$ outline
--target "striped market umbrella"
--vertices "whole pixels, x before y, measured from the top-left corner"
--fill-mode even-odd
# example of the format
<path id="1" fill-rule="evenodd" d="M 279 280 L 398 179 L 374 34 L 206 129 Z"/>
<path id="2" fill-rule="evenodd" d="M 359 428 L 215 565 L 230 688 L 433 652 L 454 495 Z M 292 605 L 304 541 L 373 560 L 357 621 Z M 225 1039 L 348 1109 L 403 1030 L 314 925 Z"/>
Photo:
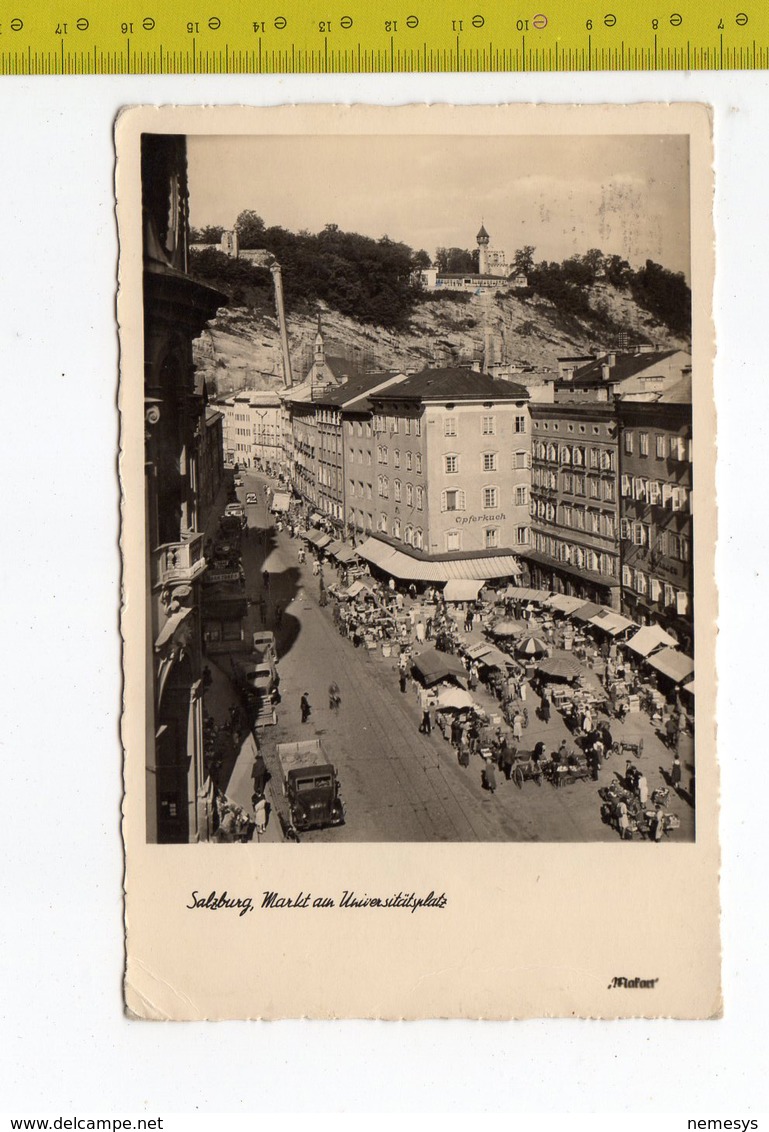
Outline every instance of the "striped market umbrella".
<path id="1" fill-rule="evenodd" d="M 544 655 L 547 651 L 547 647 L 545 643 L 541 638 L 534 636 L 525 636 L 515 645 L 515 650 L 519 655 L 537 657 Z"/>

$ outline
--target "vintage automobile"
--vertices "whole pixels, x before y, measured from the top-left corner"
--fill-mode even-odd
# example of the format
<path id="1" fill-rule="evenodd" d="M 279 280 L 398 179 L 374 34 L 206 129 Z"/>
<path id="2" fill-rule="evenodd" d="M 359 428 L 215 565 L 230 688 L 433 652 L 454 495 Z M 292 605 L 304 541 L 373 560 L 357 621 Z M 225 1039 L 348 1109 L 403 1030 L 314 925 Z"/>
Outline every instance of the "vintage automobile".
<path id="1" fill-rule="evenodd" d="M 283 792 L 289 805 L 291 821 L 298 832 L 330 826 L 338 826 L 344 824 L 344 811 L 336 769 L 328 759 L 318 739 L 278 744 L 276 751 L 281 774 Z"/>

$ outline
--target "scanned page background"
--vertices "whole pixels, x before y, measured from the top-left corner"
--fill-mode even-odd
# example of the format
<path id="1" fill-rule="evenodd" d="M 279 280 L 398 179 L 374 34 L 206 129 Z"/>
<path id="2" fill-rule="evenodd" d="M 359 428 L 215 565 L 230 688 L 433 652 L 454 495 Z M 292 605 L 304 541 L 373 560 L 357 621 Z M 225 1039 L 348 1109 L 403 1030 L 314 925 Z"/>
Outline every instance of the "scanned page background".
<path id="1" fill-rule="evenodd" d="M 117 184 L 121 247 L 119 308 L 123 437 L 126 710 L 123 735 L 127 750 L 125 817 L 128 958 L 125 996 L 129 1012 L 145 1018 L 420 1017 L 636 1016 L 713 1017 L 720 1012 L 717 815 L 718 784 L 714 744 L 716 598 L 713 571 L 715 528 L 715 415 L 709 392 L 714 344 L 709 302 L 713 269 L 712 178 L 708 112 L 701 107 L 497 109 L 408 108 L 393 110 L 290 108 L 269 112 L 241 110 L 136 110 L 122 115 L 117 128 Z M 551 845 L 157 846 L 144 843 L 144 689 L 143 406 L 138 154 L 139 132 L 377 132 L 432 133 L 474 132 L 692 132 L 694 415 L 698 817 L 696 845 Z M 258 909 L 245 915 L 186 909 L 192 890 L 251 896 L 258 906 L 265 889 L 335 897 L 348 889 L 384 896 L 403 890 L 446 892 L 445 910 Z M 655 991 L 618 991 L 609 985 L 614 976 L 658 980 Z"/>

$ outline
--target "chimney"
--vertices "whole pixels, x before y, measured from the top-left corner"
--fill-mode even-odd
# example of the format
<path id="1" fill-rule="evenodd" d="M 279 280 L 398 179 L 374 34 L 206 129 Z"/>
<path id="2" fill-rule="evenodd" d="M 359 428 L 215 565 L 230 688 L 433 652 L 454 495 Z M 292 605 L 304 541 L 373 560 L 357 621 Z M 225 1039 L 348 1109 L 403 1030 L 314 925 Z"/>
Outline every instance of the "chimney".
<path id="1" fill-rule="evenodd" d="M 601 369 L 602 381 L 607 382 L 610 380 L 611 370 L 611 365 L 605 362 L 601 365 Z"/>
<path id="2" fill-rule="evenodd" d="M 610 367 L 616 366 L 616 353 L 613 352 L 608 354 L 607 360 Z"/>

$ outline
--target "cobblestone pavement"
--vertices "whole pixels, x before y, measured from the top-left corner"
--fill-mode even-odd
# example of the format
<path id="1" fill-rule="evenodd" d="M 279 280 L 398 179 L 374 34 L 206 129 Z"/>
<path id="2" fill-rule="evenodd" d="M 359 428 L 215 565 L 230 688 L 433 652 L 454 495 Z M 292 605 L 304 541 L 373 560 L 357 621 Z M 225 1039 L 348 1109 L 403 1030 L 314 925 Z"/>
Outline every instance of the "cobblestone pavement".
<path id="1" fill-rule="evenodd" d="M 338 770 L 346 812 L 345 826 L 304 834 L 301 840 L 321 842 L 390 841 L 618 841 L 617 833 L 601 821 L 598 788 L 624 775 L 625 761 L 613 756 L 602 765 L 599 782 L 581 781 L 557 790 L 550 785 L 526 782 L 521 790 L 498 773 L 498 789 L 493 796 L 481 787 L 481 758 L 475 757 L 466 769 L 459 766 L 453 749 L 436 728 L 429 737 L 418 733 L 420 713 L 414 689 L 400 694 L 395 660 L 354 646 L 335 631 L 329 608 L 318 607 L 318 580 L 312 575 L 310 559 L 301 567 L 297 558 L 300 542 L 270 528 L 260 488 L 260 505 L 249 507 L 249 531 L 244 560 L 254 628 L 274 626 L 278 640 L 282 702 L 278 708 L 278 724 L 260 732 L 268 765 L 274 765 L 275 743 L 319 737 Z M 644 751 L 637 765 L 647 776 L 650 791 L 665 784 L 663 774 L 672 764 L 672 755 L 658 739 L 646 714 L 630 716 L 623 727 L 613 720 L 611 726 L 615 738 L 644 738 Z M 529 689 L 530 725 L 524 735 L 524 749 L 543 739 L 549 751 L 573 738 L 556 711 L 547 726 L 536 718 L 537 701 Z M 693 839 L 693 811 L 687 800 L 672 795 L 669 809 L 681 818 L 681 828 L 671 835 L 676 842 Z M 266 568 L 270 575 L 264 619 L 255 596 Z M 334 680 L 341 690 L 342 706 L 337 714 L 329 709 L 328 686 Z M 299 703 L 302 692 L 308 692 L 313 714 L 307 724 L 301 724 Z M 265 479 L 246 474 L 244 492 Z M 281 606 L 280 626 L 275 625 L 275 605 Z"/>

